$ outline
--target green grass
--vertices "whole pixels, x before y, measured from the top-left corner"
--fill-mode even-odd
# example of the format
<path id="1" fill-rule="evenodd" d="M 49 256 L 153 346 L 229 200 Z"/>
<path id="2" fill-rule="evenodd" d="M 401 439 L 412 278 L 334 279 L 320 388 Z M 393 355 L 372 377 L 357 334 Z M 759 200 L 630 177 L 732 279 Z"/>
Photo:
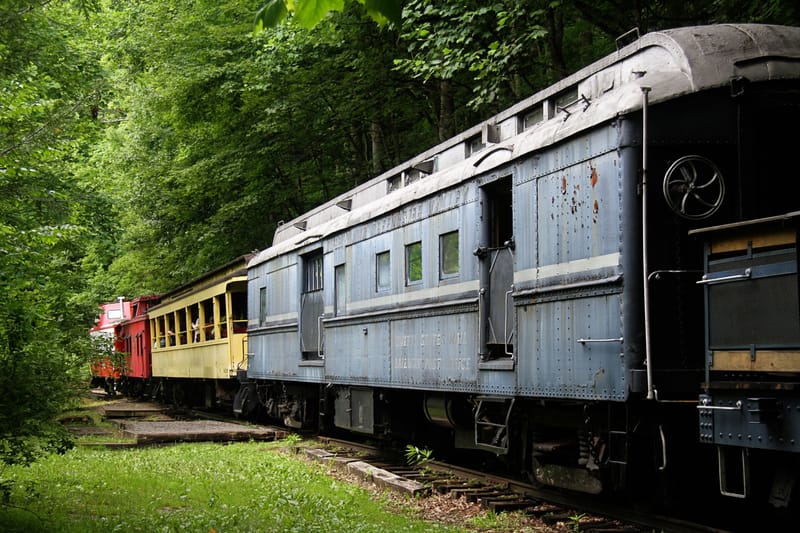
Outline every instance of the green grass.
<path id="1" fill-rule="evenodd" d="M 409 514 L 390 512 L 386 501 L 374 498 L 364 489 L 331 478 L 323 465 L 305 462 L 278 452 L 276 443 L 249 442 L 232 444 L 196 443 L 153 448 L 111 450 L 93 447 L 78 447 L 63 456 L 51 456 L 26 467 L 7 467 L 0 471 L 0 485 L 10 488 L 5 504 L 0 504 L 0 530 L 7 532 L 203 532 L 357 532 L 432 531 L 449 532 L 458 530 L 418 520 Z"/>

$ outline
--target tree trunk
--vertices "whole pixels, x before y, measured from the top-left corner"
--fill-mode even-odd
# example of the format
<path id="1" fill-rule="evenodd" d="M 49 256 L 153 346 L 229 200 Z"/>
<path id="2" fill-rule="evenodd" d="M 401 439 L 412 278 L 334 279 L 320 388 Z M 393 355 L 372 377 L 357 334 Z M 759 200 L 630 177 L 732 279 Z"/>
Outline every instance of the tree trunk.
<path id="1" fill-rule="evenodd" d="M 372 155 L 372 170 L 375 175 L 379 174 L 382 169 L 382 163 L 384 159 L 384 151 L 383 147 L 381 125 L 377 122 L 373 120 L 370 124 L 370 136 Z"/>
<path id="2" fill-rule="evenodd" d="M 438 133 L 439 141 L 443 141 L 449 139 L 455 134 L 454 129 L 454 106 L 452 88 L 449 80 L 441 80 L 439 84 L 439 124 Z"/>

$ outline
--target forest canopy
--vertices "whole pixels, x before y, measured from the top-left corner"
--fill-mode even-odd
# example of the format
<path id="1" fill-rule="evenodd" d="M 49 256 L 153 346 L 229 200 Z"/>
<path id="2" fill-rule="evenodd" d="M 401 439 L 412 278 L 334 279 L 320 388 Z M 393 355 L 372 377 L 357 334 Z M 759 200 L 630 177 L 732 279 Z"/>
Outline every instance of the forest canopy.
<path id="1" fill-rule="evenodd" d="M 84 382 L 92 349 L 85 335 L 98 303 L 166 291 L 243 254 L 269 246 L 276 226 L 371 178 L 612 51 L 618 37 L 635 27 L 641 32 L 686 25 L 727 22 L 800 23 L 797 2 L 720 0 L 655 2 L 555 0 L 261 0 L 195 0 L 189 3 L 166 0 L 0 0 L 0 272 L 4 288 L 0 297 L 0 461 L 19 462 L 67 445 L 64 435 L 48 422 Z"/>

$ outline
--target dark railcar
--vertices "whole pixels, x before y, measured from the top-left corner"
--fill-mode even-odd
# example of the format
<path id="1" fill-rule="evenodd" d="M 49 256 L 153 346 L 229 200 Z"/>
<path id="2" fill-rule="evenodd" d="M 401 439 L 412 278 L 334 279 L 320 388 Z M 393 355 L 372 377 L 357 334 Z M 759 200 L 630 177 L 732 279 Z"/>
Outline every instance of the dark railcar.
<path id="1" fill-rule="evenodd" d="M 797 478 L 800 444 L 800 298 L 798 280 L 798 237 L 800 229 L 800 210 L 795 212 L 701 229 L 693 232 L 705 242 L 705 274 L 698 283 L 704 287 L 706 327 L 705 377 L 699 408 L 700 441 L 715 446 L 721 491 L 728 496 L 743 499 L 766 494 L 775 506 L 788 506 Z"/>

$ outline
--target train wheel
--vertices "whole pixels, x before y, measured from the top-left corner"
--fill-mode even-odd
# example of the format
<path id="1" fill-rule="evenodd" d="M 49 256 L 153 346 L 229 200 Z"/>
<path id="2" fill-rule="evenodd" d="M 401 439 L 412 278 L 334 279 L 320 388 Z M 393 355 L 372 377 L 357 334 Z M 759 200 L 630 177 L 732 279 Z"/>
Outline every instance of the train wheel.
<path id="1" fill-rule="evenodd" d="M 725 187 L 722 175 L 717 166 L 710 160 L 704 157 L 696 155 L 689 155 L 680 158 L 673 163 L 666 172 L 663 182 L 663 195 L 669 207 L 677 214 L 686 219 L 696 220 L 708 218 L 717 211 L 722 204 L 725 193 Z"/>

